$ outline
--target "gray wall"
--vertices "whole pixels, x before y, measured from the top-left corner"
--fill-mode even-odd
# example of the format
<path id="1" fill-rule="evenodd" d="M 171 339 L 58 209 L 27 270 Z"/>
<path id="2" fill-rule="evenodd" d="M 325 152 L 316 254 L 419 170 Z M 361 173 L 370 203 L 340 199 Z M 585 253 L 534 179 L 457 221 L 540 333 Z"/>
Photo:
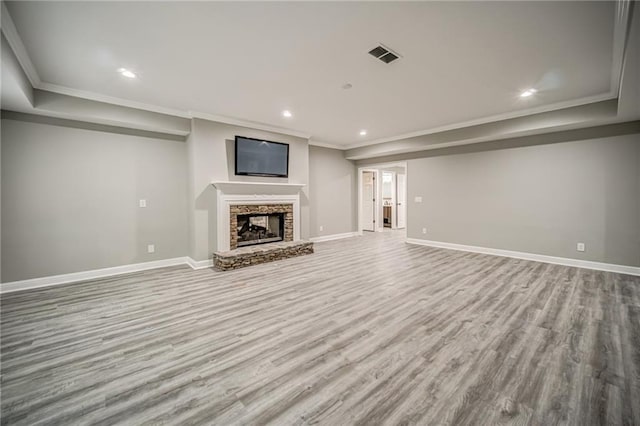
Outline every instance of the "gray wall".
<path id="1" fill-rule="evenodd" d="M 211 185 L 211 181 L 252 181 L 298 183 L 306 185 L 300 193 L 301 211 L 301 239 L 309 239 L 309 148 L 308 139 L 194 118 L 192 122 L 192 130 L 187 140 L 189 188 L 189 255 L 196 261 L 211 259 L 212 253 L 217 250 L 216 189 Z M 234 140 L 236 135 L 287 143 L 290 145 L 289 160 L 289 178 L 274 178 L 239 176 L 234 176 Z"/>
<path id="2" fill-rule="evenodd" d="M 353 162 L 345 159 L 343 151 L 315 146 L 309 146 L 310 213 L 310 237 L 316 237 L 357 231 L 357 170 Z M 322 225 L 323 230 L 319 231 Z"/>
<path id="3" fill-rule="evenodd" d="M 640 133 L 624 135 L 554 144 L 436 156 L 408 161 L 408 237 L 468 245 L 510 250 L 640 267 Z M 576 252 L 576 242 L 586 243 L 586 252 Z M 424 198 L 422 203 L 414 202 L 416 195 Z"/>
<path id="4" fill-rule="evenodd" d="M 2 134 L 2 281 L 6 282 L 183 256 L 187 255 L 187 162 L 185 142 L 158 139 L 7 119 L 2 119 Z M 147 244 L 155 244 L 155 254 L 147 254 Z M 147 208 L 138 208 L 138 200 L 147 199 Z"/>

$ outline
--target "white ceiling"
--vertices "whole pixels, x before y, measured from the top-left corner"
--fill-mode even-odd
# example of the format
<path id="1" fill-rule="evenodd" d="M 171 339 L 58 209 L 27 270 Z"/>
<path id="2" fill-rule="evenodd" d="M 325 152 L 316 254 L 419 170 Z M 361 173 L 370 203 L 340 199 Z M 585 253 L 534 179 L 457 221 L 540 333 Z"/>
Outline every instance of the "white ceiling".
<path id="1" fill-rule="evenodd" d="M 24 45 L 42 81 L 74 89 L 162 107 L 243 119 L 296 130 L 312 135 L 312 140 L 346 146 L 528 110 L 609 94 L 611 90 L 615 2 L 431 2 L 321 3 L 85 2 L 11 2 L 7 5 Z M 380 42 L 400 53 L 404 57 L 388 66 L 366 53 Z M 115 71 L 122 66 L 140 74 L 138 80 L 125 79 Z M 531 86 L 540 90 L 533 98 L 521 99 L 517 94 Z M 290 120 L 280 115 L 284 108 L 294 112 Z M 347 82 L 354 86 L 349 91 L 341 88 Z M 366 137 L 358 136 L 361 129 L 369 131 Z"/>

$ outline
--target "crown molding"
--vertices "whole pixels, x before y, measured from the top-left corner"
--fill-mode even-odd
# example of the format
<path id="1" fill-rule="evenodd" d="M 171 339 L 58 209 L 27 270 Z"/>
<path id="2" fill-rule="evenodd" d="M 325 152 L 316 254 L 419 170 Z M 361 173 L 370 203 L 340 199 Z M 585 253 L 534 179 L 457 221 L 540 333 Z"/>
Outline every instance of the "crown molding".
<path id="1" fill-rule="evenodd" d="M 2 119 L 9 119 L 19 121 L 60 126 L 72 128 L 111 133 L 124 134 L 134 136 L 185 142 L 189 132 L 178 131 L 170 129 L 159 129 L 154 127 L 138 125 L 109 120 L 94 119 L 90 121 L 83 117 L 78 117 L 77 115 L 60 113 L 51 111 L 33 110 L 26 112 L 2 109 Z"/>
<path id="2" fill-rule="evenodd" d="M 474 126 L 537 114 L 590 104 L 615 99 L 617 99 L 617 94 L 610 92 L 603 94 L 566 101 L 556 103 L 528 109 L 494 115 L 481 118 L 420 131 L 413 132 L 390 137 L 377 139 L 357 144 L 349 145 L 341 149 L 351 149 L 411 138 Z"/>
<path id="3" fill-rule="evenodd" d="M 151 104 L 133 101 L 101 94 L 93 92 L 76 89 L 46 82 L 42 82 L 36 89 L 89 100 L 130 108 L 174 116 L 188 119 L 192 118 L 187 112 L 176 109 L 158 106 Z"/>
<path id="4" fill-rule="evenodd" d="M 227 124 L 276 133 L 303 138 L 308 140 L 311 136 L 310 134 L 300 131 L 282 127 L 274 126 L 264 123 L 241 119 L 218 115 L 194 111 L 190 111 L 189 114 L 191 118 L 207 120 Z"/>
<path id="5" fill-rule="evenodd" d="M 2 32 L 24 71 L 32 86 L 36 88 L 41 84 L 41 80 L 37 71 L 30 58 L 12 19 L 4 1 L 2 1 L 1 4 L 0 24 Z"/>
<path id="6" fill-rule="evenodd" d="M 397 161 L 410 159 L 402 155 L 429 151 L 490 142 L 496 142 L 506 140 L 516 140 L 535 136 L 539 138 L 545 135 L 561 134 L 565 132 L 584 130 L 588 130 L 593 134 L 596 130 L 589 130 L 602 128 L 608 126 L 614 126 L 619 125 L 624 126 L 628 125 L 630 127 L 621 133 L 615 133 L 615 135 L 624 134 L 638 134 L 638 129 L 637 124 L 640 123 L 640 116 L 630 119 L 627 117 L 621 118 L 592 120 L 586 123 L 574 123 L 558 126 L 554 126 L 524 131 L 505 134 L 498 136 L 485 136 L 467 139 L 459 141 L 432 144 L 425 146 L 389 150 L 389 151 L 372 154 L 368 153 L 350 154 L 348 150 L 345 154 L 346 159 L 358 162 L 361 160 L 376 161 L 385 161 L 390 158 L 399 159 Z M 591 138 L 590 135 L 583 135 L 580 140 Z M 605 137 L 609 135 L 608 132 L 599 137 Z M 370 163 L 366 163 L 361 166 L 366 167 Z"/>
<path id="7" fill-rule="evenodd" d="M 67 87 L 46 82 L 42 82 L 37 89 L 94 101 L 152 112 L 183 118 L 190 119 L 194 118 L 212 121 L 245 127 L 309 139 L 310 135 L 302 132 L 280 127 L 272 126 L 262 123 L 194 111 L 186 111 L 139 102 L 124 99 L 101 94 Z"/>
<path id="8" fill-rule="evenodd" d="M 527 109 L 484 117 L 476 119 L 409 133 L 352 144 L 345 145 L 344 150 L 400 140 L 472 126 L 546 112 L 614 99 L 618 99 L 621 86 L 623 67 L 631 24 L 632 10 L 635 3 L 631 0 L 616 0 L 616 14 L 614 18 L 614 33 L 613 40 L 610 90 L 602 94 Z"/>
<path id="9" fill-rule="evenodd" d="M 309 141 L 309 145 L 339 150 L 344 150 L 348 149 L 348 147 L 344 145 L 338 145 L 320 141 L 313 140 L 313 138 L 312 137 Z"/>
<path id="10" fill-rule="evenodd" d="M 94 92 L 77 89 L 42 81 L 26 49 L 3 0 L 1 6 L 1 30 L 23 69 L 33 88 L 36 89 L 110 104 L 189 119 L 196 118 L 229 124 L 309 139 L 311 135 L 301 131 L 235 118 L 193 111 L 187 111 L 110 96 Z"/>
<path id="11" fill-rule="evenodd" d="M 633 1 L 629 0 L 617 0 L 615 8 L 612 57 L 611 85 L 609 89 L 618 96 L 621 88 L 622 73 L 629 36 L 631 24 Z"/>
<path id="12" fill-rule="evenodd" d="M 346 150 L 432 134 L 467 127 L 563 109 L 618 98 L 621 85 L 622 72 L 631 19 L 633 0 L 617 0 L 614 21 L 613 56 L 611 72 L 611 84 L 609 92 L 597 95 L 527 109 L 488 116 L 481 118 L 413 132 L 351 144 L 340 145 L 311 140 L 313 136 L 306 132 L 242 119 L 194 111 L 187 111 L 134 101 L 67 87 L 42 81 L 30 58 L 4 2 L 2 0 L 1 29 L 33 87 L 33 88 L 86 99 L 190 119 L 195 118 L 288 135 L 307 139 L 311 145 L 341 150 Z"/>

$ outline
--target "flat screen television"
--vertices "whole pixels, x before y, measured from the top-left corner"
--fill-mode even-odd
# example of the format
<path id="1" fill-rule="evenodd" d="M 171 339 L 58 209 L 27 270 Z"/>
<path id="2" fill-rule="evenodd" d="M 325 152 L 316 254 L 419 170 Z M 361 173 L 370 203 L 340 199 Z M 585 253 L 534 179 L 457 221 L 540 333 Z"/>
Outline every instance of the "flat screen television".
<path id="1" fill-rule="evenodd" d="M 288 177 L 289 144 L 256 139 L 239 136 L 235 136 L 235 174 L 239 175 L 275 177 Z"/>

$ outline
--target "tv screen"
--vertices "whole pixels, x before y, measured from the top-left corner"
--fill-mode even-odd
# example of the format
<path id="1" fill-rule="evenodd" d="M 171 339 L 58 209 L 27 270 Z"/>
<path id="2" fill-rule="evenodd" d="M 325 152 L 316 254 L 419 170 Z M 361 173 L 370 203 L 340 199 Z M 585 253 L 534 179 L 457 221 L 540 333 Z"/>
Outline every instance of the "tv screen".
<path id="1" fill-rule="evenodd" d="M 288 144 L 281 143 L 236 136 L 235 141 L 235 174 L 240 175 L 282 177 L 288 177 L 288 168 L 289 146 Z"/>

